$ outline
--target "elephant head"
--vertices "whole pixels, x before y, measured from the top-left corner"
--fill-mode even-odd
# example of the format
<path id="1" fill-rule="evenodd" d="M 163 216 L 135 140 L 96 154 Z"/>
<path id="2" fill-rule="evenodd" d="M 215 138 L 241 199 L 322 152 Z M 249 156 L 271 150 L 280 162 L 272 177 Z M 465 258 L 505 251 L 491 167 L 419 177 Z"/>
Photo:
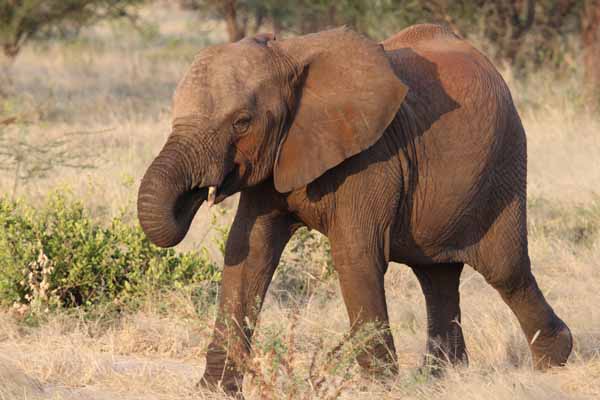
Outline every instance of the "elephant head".
<path id="1" fill-rule="evenodd" d="M 229 195 L 272 178 L 277 191 L 284 193 L 303 187 L 346 159 L 371 146 L 378 140 L 391 122 L 408 90 L 395 75 L 381 45 L 345 28 L 341 28 L 280 41 L 267 34 L 202 50 L 178 85 L 174 95 L 172 131 L 166 143 L 143 177 L 138 196 L 138 214 L 143 229 L 152 242 L 163 247 L 174 246 L 183 239 L 197 210 L 204 201 L 218 203 Z"/>

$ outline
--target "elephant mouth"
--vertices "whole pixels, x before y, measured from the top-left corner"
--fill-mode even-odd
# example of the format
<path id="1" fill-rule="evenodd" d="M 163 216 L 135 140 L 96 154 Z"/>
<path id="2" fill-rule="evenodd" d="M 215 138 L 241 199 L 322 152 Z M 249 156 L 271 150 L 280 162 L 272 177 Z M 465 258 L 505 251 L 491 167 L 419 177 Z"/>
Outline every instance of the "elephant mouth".
<path id="1" fill-rule="evenodd" d="M 209 188 L 207 187 L 197 187 L 185 192 L 178 196 L 173 206 L 173 214 L 180 217 L 176 219 L 181 219 L 181 216 L 188 220 L 190 214 L 194 215 L 197 210 L 199 209 L 203 202 L 207 200 L 208 196 Z"/>
<path id="2" fill-rule="evenodd" d="M 138 197 L 138 216 L 144 232 L 153 243 L 161 247 L 171 247 L 179 243 L 186 235 L 197 212 L 205 201 L 210 205 L 219 203 L 232 194 L 238 191 L 240 186 L 239 173 L 240 168 L 234 167 L 218 185 L 207 185 L 192 187 L 186 190 L 180 191 L 175 187 L 169 187 L 156 180 L 153 175 L 147 175 L 143 178 Z"/>
<path id="3" fill-rule="evenodd" d="M 207 201 L 209 207 L 218 204 L 237 191 L 239 179 L 239 166 L 235 165 L 232 170 L 228 173 L 219 185 L 212 185 L 200 187 L 196 187 L 184 193 L 179 197 L 178 202 L 182 202 L 180 209 L 177 204 L 175 206 L 176 210 L 187 209 L 193 209 L 197 210 L 204 201 Z"/>
<path id="4" fill-rule="evenodd" d="M 230 196 L 238 191 L 239 187 L 240 169 L 239 165 L 236 164 L 228 174 L 224 178 L 220 185 L 206 188 L 200 188 L 202 189 L 206 189 L 209 205 L 210 206 L 218 204 Z"/>

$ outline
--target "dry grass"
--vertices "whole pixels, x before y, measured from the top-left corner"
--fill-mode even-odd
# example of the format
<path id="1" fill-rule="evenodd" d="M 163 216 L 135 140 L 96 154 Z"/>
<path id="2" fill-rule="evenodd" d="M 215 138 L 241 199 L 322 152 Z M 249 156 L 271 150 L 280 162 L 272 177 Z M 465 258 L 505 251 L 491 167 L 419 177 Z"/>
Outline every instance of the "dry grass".
<path id="1" fill-rule="evenodd" d="M 534 264 L 540 280 L 555 308 L 570 324 L 576 339 L 575 349 L 568 367 L 547 373 L 531 371 L 526 343 L 514 318 L 495 292 L 473 270 L 466 271 L 462 286 L 464 325 L 471 363 L 469 367 L 451 370 L 443 379 L 430 379 L 416 373 L 425 339 L 426 320 L 422 296 L 411 272 L 403 266 L 393 266 L 388 273 L 387 282 L 392 327 L 398 349 L 401 373 L 395 380 L 382 384 L 363 379 L 348 352 L 328 360 L 326 354 L 342 341 L 347 328 L 347 318 L 335 281 L 323 282 L 308 299 L 299 299 L 296 307 L 272 294 L 268 297 L 256 340 L 254 362 L 259 372 L 257 377 L 248 381 L 245 388 L 248 398 L 286 398 L 295 390 L 294 398 L 325 398 L 342 390 L 340 398 L 387 398 L 504 399 L 508 398 L 533 399 L 597 398 L 600 394 L 600 326 L 596 310 L 598 272 L 594 270 L 593 262 L 599 254 L 598 247 L 573 255 L 572 251 L 559 251 L 541 239 L 533 245 L 533 259 L 547 261 L 544 265 Z M 44 398 L 89 399 L 121 397 L 126 399 L 143 397 L 160 399 L 209 398 L 209 394 L 195 390 L 195 385 L 203 369 L 203 354 L 209 341 L 214 309 L 197 315 L 192 299 L 182 292 L 150 300 L 141 311 L 114 319 L 87 320 L 81 315 L 51 315 L 38 326 L 28 327 L 7 311 L 0 316 L 0 398 Z M 311 387 L 311 364 L 316 358 L 312 382 L 324 381 L 317 390 Z M 24 397 L 9 394 L 13 393 L 30 392 Z"/>
<path id="2" fill-rule="evenodd" d="M 527 346 L 515 319 L 496 293 L 473 271 L 467 268 L 462 279 L 463 324 L 471 363 L 469 367 L 450 370 L 443 379 L 430 379 L 415 372 L 424 347 L 426 323 L 423 297 L 412 273 L 402 265 L 391 266 L 386 281 L 392 327 L 402 371 L 396 379 L 382 384 L 364 379 L 346 352 L 329 359 L 325 356 L 344 338 L 348 321 L 335 280 L 312 281 L 312 290 L 282 294 L 294 279 L 306 279 L 296 257 L 288 256 L 289 269 L 278 275 L 267 300 L 258 332 L 255 361 L 257 376 L 246 383 L 247 398 L 339 398 L 431 399 L 592 399 L 600 397 L 600 316 L 598 312 L 600 273 L 600 201 L 594 193 L 600 181 L 598 158 L 600 151 L 600 121 L 585 109 L 578 97 L 576 77 L 558 81 L 542 71 L 526 82 L 513 80 L 509 70 L 505 70 L 529 137 L 530 244 L 533 267 L 550 302 L 571 327 L 575 338 L 575 349 L 567 367 L 542 374 L 531 370 Z M 83 40 L 27 48 L 11 68 L 9 96 L 1 100 L 2 116 L 21 115 L 31 123 L 24 128 L 28 137 L 57 137 L 73 131 L 102 132 L 87 136 L 79 145 L 94 149 L 96 169 L 81 171 L 60 168 L 45 178 L 22 183 L 19 194 L 34 202 L 56 185 L 70 185 L 100 219 L 114 214 L 124 207 L 132 213 L 136 190 L 142 172 L 164 142 L 169 128 L 169 104 L 172 90 L 197 48 L 219 39 L 219 29 L 210 34 L 195 26 L 189 14 L 172 11 L 166 20 L 157 8 L 147 9 L 147 17 L 158 23 L 159 32 L 141 35 L 123 26 L 105 26 L 87 33 Z M 117 317 L 109 315 L 92 319 L 76 313 L 51 314 L 31 326 L 10 310 L 0 311 L 0 399 L 198 399 L 215 398 L 194 388 L 203 370 L 203 355 L 210 337 L 214 308 L 199 310 L 188 292 L 184 291 L 151 297 L 140 311 Z M 208 211 L 202 210 L 182 248 L 190 248 L 210 241 Z M 10 191 L 13 175 L 3 171 L 0 175 L 0 190 Z M 230 220 L 235 199 L 227 203 L 223 221 Z"/>

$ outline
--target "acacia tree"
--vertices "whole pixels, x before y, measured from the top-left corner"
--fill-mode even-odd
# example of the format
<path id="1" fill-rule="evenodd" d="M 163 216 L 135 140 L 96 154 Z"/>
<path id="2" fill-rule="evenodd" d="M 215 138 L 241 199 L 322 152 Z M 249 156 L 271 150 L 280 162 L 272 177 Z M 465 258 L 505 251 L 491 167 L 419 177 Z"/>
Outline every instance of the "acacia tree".
<path id="1" fill-rule="evenodd" d="M 134 16 L 132 6 L 143 2 L 145 0 L 0 0 L 0 45 L 5 56 L 10 60 L 14 60 L 25 43 L 34 36 L 68 28 L 72 30 L 77 30 L 81 27 L 109 18 Z"/>

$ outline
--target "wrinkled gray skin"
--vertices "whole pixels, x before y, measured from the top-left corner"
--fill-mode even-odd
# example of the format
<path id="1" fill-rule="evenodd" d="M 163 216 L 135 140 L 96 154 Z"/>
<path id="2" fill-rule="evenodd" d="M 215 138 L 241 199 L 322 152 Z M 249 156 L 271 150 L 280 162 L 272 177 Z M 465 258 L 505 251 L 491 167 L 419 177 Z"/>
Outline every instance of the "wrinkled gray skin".
<path id="1" fill-rule="evenodd" d="M 220 384 L 232 394 L 241 388 L 244 358 L 250 353 L 250 341 L 262 302 L 285 244 L 296 229 L 305 225 L 328 236 L 353 332 L 370 322 L 382 329 L 383 341 L 373 341 L 357 358 L 360 365 L 374 374 L 396 371 L 396 354 L 389 328 L 383 278 L 390 260 L 409 265 L 417 276 L 426 299 L 428 319 L 427 365 L 467 361 L 460 321 L 459 278 L 465 262 L 482 274 L 514 312 L 529 342 L 536 369 L 565 364 L 573 345 L 569 329 L 546 302 L 531 272 L 527 246 L 526 213 L 526 137 L 506 84 L 487 59 L 463 40 L 435 24 L 410 27 L 379 45 L 345 28 L 279 41 L 267 35 L 202 50 L 180 83 L 173 99 L 173 133 L 142 179 L 138 202 L 139 219 L 147 236 L 159 246 L 173 246 L 183 239 L 197 210 L 207 197 L 207 186 L 218 187 L 216 203 L 241 190 L 239 208 L 227 243 L 219 313 L 202 383 L 210 387 Z"/>

